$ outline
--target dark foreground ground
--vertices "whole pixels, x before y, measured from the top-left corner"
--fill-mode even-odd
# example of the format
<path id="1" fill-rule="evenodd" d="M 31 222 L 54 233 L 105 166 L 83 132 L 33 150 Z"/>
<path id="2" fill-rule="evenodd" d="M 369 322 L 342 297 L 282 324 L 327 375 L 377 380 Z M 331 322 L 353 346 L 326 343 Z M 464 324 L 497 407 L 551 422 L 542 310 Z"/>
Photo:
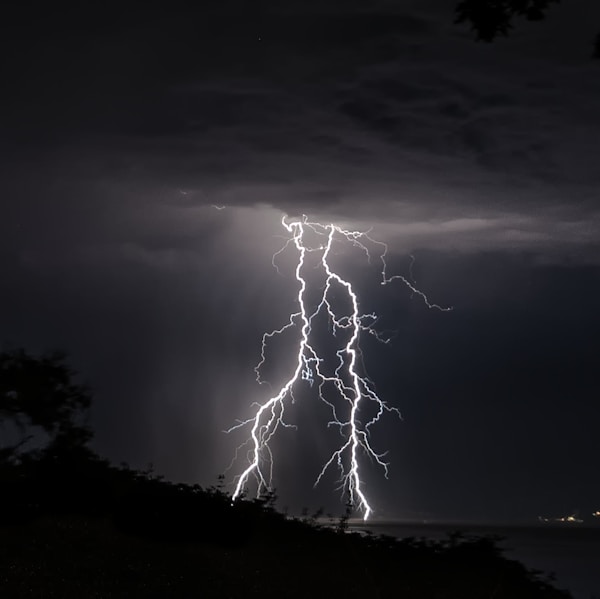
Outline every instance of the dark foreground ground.
<path id="1" fill-rule="evenodd" d="M 496 555 L 490 542 L 478 540 L 442 547 L 401 544 L 384 548 L 384 541 L 370 543 L 354 536 L 311 530 L 291 524 L 288 530 L 263 534 L 258 531 L 246 542 L 233 546 L 207 541 L 199 542 L 150 539 L 122 532 L 110 520 L 64 515 L 41 519 L 26 525 L 4 526 L 0 529 L 0 596 L 9 598 L 28 597 L 50 598 L 121 597 L 305 597 L 312 596 L 439 598 L 503 598 L 568 597 L 538 581 L 517 562 L 511 562 Z"/>
<path id="2" fill-rule="evenodd" d="M 276 512 L 268 502 L 239 502 L 232 506 L 228 498 L 219 491 L 166 483 L 137 473 L 98 466 L 94 475 L 53 470 L 45 467 L 41 476 L 4 476 L 0 493 L 0 598 L 92 598 L 314 597 L 401 597 L 405 599 L 556 599 L 570 596 L 555 589 L 517 562 L 505 559 L 491 538 L 463 538 L 456 535 L 438 543 L 349 534 L 344 520 L 335 528 L 320 528 L 312 521 L 291 520 Z"/>

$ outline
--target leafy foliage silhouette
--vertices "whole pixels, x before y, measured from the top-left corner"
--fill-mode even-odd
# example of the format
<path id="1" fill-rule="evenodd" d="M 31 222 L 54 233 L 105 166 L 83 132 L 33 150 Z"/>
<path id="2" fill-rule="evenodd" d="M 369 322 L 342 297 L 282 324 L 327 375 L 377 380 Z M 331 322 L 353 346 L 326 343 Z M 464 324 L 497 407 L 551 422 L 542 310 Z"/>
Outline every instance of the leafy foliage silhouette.
<path id="1" fill-rule="evenodd" d="M 19 459 L 26 450 L 28 443 L 45 434 L 47 438 L 45 448 L 29 449 L 33 451 L 57 452 L 61 453 L 85 446 L 92 436 L 92 432 L 86 422 L 87 413 L 92 401 L 91 394 L 87 387 L 73 382 L 76 374 L 66 363 L 66 353 L 55 351 L 36 358 L 21 349 L 17 350 L 0 352 L 0 419 L 4 424 L 11 423 L 19 438 L 11 444 L 0 448 L 0 460 Z"/>
<path id="2" fill-rule="evenodd" d="M 600 60 L 600 32 L 596 37 L 594 43 L 592 58 Z"/>
<path id="3" fill-rule="evenodd" d="M 500 36 L 506 37 L 513 28 L 513 22 L 520 17 L 530 21 L 541 21 L 546 17 L 552 4 L 557 4 L 561 0 L 461 0 L 457 5 L 455 11 L 455 23 L 470 23 L 472 29 L 475 33 L 476 39 L 480 41 L 491 42 Z M 600 60 L 600 32 L 596 37 L 591 58 Z"/>
<path id="4" fill-rule="evenodd" d="M 538 21 L 543 20 L 551 4 L 556 4 L 561 0 L 461 0 L 456 7 L 456 23 L 469 22 L 479 40 L 490 42 L 500 35 L 505 37 L 513 27 L 513 21 L 515 17 L 523 17 L 531 21 Z"/>

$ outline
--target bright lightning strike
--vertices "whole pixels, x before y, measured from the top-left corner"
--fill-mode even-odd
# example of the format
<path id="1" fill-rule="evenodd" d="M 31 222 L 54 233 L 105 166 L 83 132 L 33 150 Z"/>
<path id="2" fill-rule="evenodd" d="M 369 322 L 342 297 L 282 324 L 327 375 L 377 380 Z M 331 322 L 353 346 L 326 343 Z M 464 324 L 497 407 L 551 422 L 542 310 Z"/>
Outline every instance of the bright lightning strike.
<path id="1" fill-rule="evenodd" d="M 451 310 L 430 302 L 425 294 L 416 288 L 413 283 L 401 275 L 387 276 L 386 244 L 372 239 L 367 232 L 347 230 L 333 224 L 326 225 L 309 221 L 306 217 L 288 223 L 285 216 L 281 223 L 290 235 L 285 245 L 273 257 L 273 265 L 278 270 L 276 263 L 277 256 L 292 244 L 299 253 L 294 275 L 299 285 L 297 299 L 299 311 L 291 314 L 288 323 L 278 329 L 263 335 L 260 361 L 256 368 L 257 382 L 262 383 L 260 371 L 266 360 L 267 341 L 293 327 L 301 328 L 295 370 L 277 393 L 261 404 L 257 402 L 254 416 L 233 426 L 227 432 L 244 427 L 250 427 L 250 438 L 236 451 L 236 457 L 243 447 L 249 447 L 247 468 L 238 476 L 232 499 L 236 500 L 243 492 L 251 475 L 257 479 L 257 495 L 271 488 L 273 469 L 273 456 L 269 444 L 279 427 L 292 427 L 284 419 L 286 404 L 294 401 L 294 387 L 305 382 L 312 386 L 317 381 L 317 395 L 330 411 L 331 419 L 328 425 L 338 428 L 342 441 L 325 463 L 315 482 L 315 487 L 330 468 L 337 468 L 340 476 L 340 488 L 366 520 L 373 511 L 365 493 L 360 464 L 364 457 L 370 458 L 382 468 L 387 479 L 389 465 L 384 459 L 385 454 L 376 452 L 370 441 L 370 427 L 386 413 L 393 413 L 400 418 L 400 412 L 379 398 L 371 381 L 360 370 L 361 352 L 359 342 L 361 334 L 368 333 L 385 343 L 389 341 L 378 334 L 374 327 L 376 314 L 361 314 L 357 296 L 351 283 L 331 268 L 330 259 L 334 243 L 345 242 L 363 251 L 370 263 L 371 259 L 369 247 L 379 247 L 378 257 L 381 263 L 381 285 L 399 280 L 423 300 L 427 307 L 444 311 Z M 312 328 L 316 318 L 323 313 L 327 314 L 334 339 L 342 339 L 336 351 L 337 365 L 331 374 L 325 371 L 324 361 L 311 341 Z M 325 279 L 316 307 L 310 309 L 307 294 L 309 286 L 305 274 L 309 255 L 316 256 L 316 268 L 320 269 Z M 340 290 L 350 308 L 349 314 L 339 314 L 340 310 L 333 307 L 340 305 Z M 325 392 L 332 388 L 338 397 L 335 401 Z"/>

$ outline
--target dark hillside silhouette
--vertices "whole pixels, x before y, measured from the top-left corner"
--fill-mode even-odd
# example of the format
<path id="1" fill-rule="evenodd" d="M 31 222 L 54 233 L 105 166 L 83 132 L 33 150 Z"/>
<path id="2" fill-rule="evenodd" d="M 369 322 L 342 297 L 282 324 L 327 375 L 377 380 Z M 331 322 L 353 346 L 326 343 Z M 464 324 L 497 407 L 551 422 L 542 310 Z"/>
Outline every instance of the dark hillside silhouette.
<path id="1" fill-rule="evenodd" d="M 92 432 L 78 420 L 90 405 L 91 394 L 73 383 L 62 354 L 36 359 L 21 351 L 2 355 L 0 378 L 3 418 L 23 428 L 39 426 L 50 436 L 46 447 L 26 452 L 14 445 L 5 449 L 0 467 L 0 597 L 80 599 L 84 597 L 304 597 L 314 595 L 357 597 L 404 597 L 415 599 L 493 597 L 497 599 L 568 599 L 568 593 L 559 591 L 517 562 L 504 558 L 493 539 L 452 536 L 442 543 L 348 534 L 348 511 L 335 527 L 320 527 L 314 518 L 289 518 L 276 511 L 274 493 L 259 500 L 233 502 L 221 489 L 171 483 L 149 471 L 137 472 L 124 465 L 117 467 L 96 455 L 85 445 Z"/>

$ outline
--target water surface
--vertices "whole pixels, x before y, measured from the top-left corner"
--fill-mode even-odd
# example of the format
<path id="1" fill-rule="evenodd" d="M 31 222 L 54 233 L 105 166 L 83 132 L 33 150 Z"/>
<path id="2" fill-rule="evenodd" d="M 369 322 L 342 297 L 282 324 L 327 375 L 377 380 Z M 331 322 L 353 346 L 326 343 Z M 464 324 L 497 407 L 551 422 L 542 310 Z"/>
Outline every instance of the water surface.
<path id="1" fill-rule="evenodd" d="M 412 537 L 439 540 L 447 538 L 448 534 L 459 531 L 465 534 L 478 536 L 491 535 L 503 538 L 498 545 L 505 550 L 505 556 L 520 561 L 529 568 L 539 570 L 556 578 L 554 585 L 570 591 L 575 599 L 600 599 L 600 527 L 580 525 L 495 525 L 452 523 L 412 523 L 390 522 L 368 522 L 352 521 L 349 525 L 351 530 L 362 531 L 368 530 L 376 535 L 384 534 L 400 538 Z"/>

